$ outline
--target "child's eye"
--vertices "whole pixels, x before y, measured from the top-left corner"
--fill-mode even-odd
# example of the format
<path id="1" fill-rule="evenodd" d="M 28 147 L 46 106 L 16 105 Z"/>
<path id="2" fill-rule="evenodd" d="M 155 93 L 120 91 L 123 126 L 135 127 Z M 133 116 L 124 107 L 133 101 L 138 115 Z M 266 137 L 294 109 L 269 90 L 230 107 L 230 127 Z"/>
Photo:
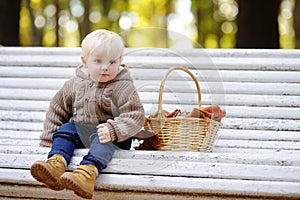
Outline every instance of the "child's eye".
<path id="1" fill-rule="evenodd" d="M 97 63 L 101 63 L 102 62 L 101 59 L 96 59 L 95 62 Z"/>
<path id="2" fill-rule="evenodd" d="M 111 65 L 117 62 L 115 61 L 110 61 L 110 63 Z"/>

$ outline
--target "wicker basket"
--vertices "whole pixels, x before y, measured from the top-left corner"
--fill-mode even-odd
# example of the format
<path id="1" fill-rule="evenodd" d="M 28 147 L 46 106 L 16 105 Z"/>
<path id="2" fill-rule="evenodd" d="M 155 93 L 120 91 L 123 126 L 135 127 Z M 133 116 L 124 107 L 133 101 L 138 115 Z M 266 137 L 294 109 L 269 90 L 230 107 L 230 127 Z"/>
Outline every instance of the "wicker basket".
<path id="1" fill-rule="evenodd" d="M 163 88 L 166 80 L 168 76 L 172 71 L 179 70 L 183 71 L 189 74 L 195 83 L 197 88 L 198 94 L 198 108 L 202 107 L 201 106 L 201 94 L 200 87 L 196 78 L 190 71 L 185 68 L 181 66 L 174 66 L 168 70 L 166 74 L 163 78 L 161 82 L 159 93 L 158 104 L 158 109 L 156 117 L 149 118 L 148 123 L 148 129 L 156 134 L 158 141 L 155 145 L 156 149 L 164 150 L 181 151 L 187 151 L 210 152 L 213 150 L 213 146 L 217 135 L 218 130 L 223 125 L 219 122 L 211 119 L 195 118 L 190 117 L 182 118 L 178 117 L 172 118 L 168 118 L 162 117 L 162 98 Z"/>

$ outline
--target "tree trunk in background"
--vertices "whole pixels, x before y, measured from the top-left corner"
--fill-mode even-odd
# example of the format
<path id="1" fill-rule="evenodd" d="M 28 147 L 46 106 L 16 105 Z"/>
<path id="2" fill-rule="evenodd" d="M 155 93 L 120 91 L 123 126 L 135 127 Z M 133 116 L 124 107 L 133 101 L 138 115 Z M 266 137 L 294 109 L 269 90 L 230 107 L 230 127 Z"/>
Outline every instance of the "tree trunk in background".
<path id="1" fill-rule="evenodd" d="M 60 11 L 59 0 L 55 0 L 54 3 L 54 4 L 56 8 L 55 19 L 57 24 L 55 28 L 56 36 L 56 47 L 59 47 L 60 46 L 60 42 L 59 29 L 59 13 Z"/>
<path id="2" fill-rule="evenodd" d="M 30 19 L 31 23 L 30 21 L 30 26 L 31 30 L 30 28 L 31 40 L 32 46 L 42 46 L 42 35 L 36 28 L 34 24 L 35 18 L 33 11 L 33 10 L 30 5 L 30 0 L 26 0 L 25 3 L 26 1 L 26 6 L 29 12 Z"/>
<path id="3" fill-rule="evenodd" d="M 198 38 L 197 39 L 198 44 L 203 47 L 204 45 L 204 38 L 205 38 L 203 34 L 199 34 L 201 33 L 201 29 L 200 22 L 202 18 L 202 11 L 198 8 L 197 7 L 196 13 L 197 29 Z"/>
<path id="4" fill-rule="evenodd" d="M 85 8 L 83 19 L 81 23 L 79 24 L 80 26 L 80 30 L 81 42 L 82 40 L 86 35 L 90 33 L 91 29 L 91 24 L 89 18 L 90 13 L 90 9 L 91 5 L 90 4 L 90 0 L 85 0 L 83 1 L 84 5 L 84 10 Z"/>
<path id="5" fill-rule="evenodd" d="M 296 0 L 295 2 L 294 15 L 294 27 L 295 31 L 296 47 L 298 49 L 300 49 L 300 0 Z"/>
<path id="6" fill-rule="evenodd" d="M 237 22 L 238 26 L 236 48 L 280 48 L 279 41 L 278 18 L 279 9 L 281 0 L 238 0 L 239 8 L 239 13 Z"/>
<path id="7" fill-rule="evenodd" d="M 1 0 L 0 3 L 0 45 L 9 46 L 18 46 L 20 45 L 19 34 L 19 30 L 20 10 L 20 6 L 21 0 Z"/>
<path id="8" fill-rule="evenodd" d="M 168 35 L 168 23 L 167 19 L 169 14 L 174 11 L 174 6 L 172 0 L 166 0 L 166 4 L 164 16 L 162 20 L 162 24 L 161 25 L 164 33 L 163 37 L 164 37 L 163 41 L 165 41 L 165 45 L 167 49 L 168 48 L 170 47 Z"/>

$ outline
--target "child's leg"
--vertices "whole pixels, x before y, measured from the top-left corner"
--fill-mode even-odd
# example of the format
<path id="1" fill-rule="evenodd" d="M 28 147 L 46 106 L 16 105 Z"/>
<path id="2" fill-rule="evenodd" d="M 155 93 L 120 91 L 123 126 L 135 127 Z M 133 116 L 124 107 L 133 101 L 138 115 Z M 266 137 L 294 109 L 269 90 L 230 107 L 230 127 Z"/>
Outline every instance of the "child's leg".
<path id="1" fill-rule="evenodd" d="M 77 130 L 75 126 L 75 123 L 71 122 L 69 123 L 63 124 L 53 135 L 53 143 L 51 149 L 51 150 L 48 155 L 48 158 L 55 154 L 59 154 L 63 156 L 67 163 L 67 165 L 69 164 L 74 152 L 75 148 L 81 147 L 82 146 Z"/>
<path id="2" fill-rule="evenodd" d="M 104 169 L 106 168 L 108 163 L 112 160 L 113 155 L 116 149 L 115 145 L 114 144 L 110 142 L 106 143 L 100 143 L 98 137 L 95 137 L 93 140 L 88 153 L 83 159 L 80 164 L 83 165 L 92 164 L 96 166 L 100 174 L 103 168 Z"/>
<path id="3" fill-rule="evenodd" d="M 64 173 L 66 168 L 70 161 L 74 150 L 79 143 L 78 138 L 74 124 L 68 123 L 61 126 L 56 133 L 53 134 L 53 144 L 51 150 L 48 155 L 48 161 L 36 161 L 31 167 L 31 173 L 34 178 L 40 182 L 44 183 L 48 187 L 54 190 L 61 190 L 65 188 L 60 184 L 59 180 L 60 176 Z"/>
<path id="4" fill-rule="evenodd" d="M 85 198 L 92 198 L 96 178 L 112 159 L 112 157 L 115 151 L 115 146 L 111 142 L 103 144 L 99 142 L 99 138 L 95 137 L 93 140 L 88 153 L 83 159 L 80 164 L 78 168 L 72 172 L 67 172 L 62 175 L 60 179 L 61 184 L 66 188 L 74 191 L 78 195 Z"/>

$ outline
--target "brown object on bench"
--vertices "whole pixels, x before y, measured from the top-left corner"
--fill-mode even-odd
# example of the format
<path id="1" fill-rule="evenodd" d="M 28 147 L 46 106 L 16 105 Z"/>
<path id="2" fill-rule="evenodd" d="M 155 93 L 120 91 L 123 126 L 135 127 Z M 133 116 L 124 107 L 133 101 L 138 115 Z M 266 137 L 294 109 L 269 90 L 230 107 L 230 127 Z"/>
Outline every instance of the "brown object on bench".
<path id="1" fill-rule="evenodd" d="M 189 113 L 186 117 L 204 118 L 205 119 L 207 118 L 212 119 L 217 121 L 221 121 L 222 118 L 225 117 L 226 113 L 226 111 L 221 109 L 218 105 L 214 105 L 216 106 L 212 106 L 201 108 L 193 108 L 192 112 Z"/>

